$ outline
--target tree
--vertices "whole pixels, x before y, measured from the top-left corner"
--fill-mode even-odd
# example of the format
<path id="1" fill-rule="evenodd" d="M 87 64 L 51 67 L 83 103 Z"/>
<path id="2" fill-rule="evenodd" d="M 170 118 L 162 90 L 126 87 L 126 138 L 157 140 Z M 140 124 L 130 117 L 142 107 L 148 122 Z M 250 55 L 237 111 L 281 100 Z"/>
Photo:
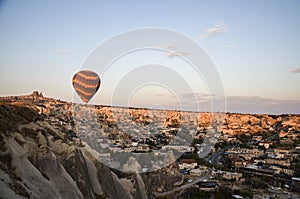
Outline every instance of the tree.
<path id="1" fill-rule="evenodd" d="M 258 178 L 255 177 L 251 179 L 252 183 L 252 187 L 255 189 L 267 189 L 268 187 L 268 186 L 265 182 Z"/>
<path id="2" fill-rule="evenodd" d="M 215 194 L 215 199 L 227 199 L 232 198 L 232 192 L 231 188 L 223 186 L 221 186 L 217 192 Z"/>

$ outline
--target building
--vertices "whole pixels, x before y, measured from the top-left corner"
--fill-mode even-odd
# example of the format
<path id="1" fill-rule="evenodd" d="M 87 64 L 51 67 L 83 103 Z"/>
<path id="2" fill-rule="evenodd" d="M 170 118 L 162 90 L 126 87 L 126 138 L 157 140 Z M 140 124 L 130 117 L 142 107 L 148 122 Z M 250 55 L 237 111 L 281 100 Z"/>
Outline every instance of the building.
<path id="1" fill-rule="evenodd" d="M 234 148 L 227 150 L 228 155 L 230 158 L 237 157 L 242 157 L 246 160 L 249 160 L 256 157 L 260 157 L 260 156 L 264 155 L 264 151 L 256 148 L 252 149 L 244 148 Z"/>
<path id="2" fill-rule="evenodd" d="M 200 190 L 207 191 L 211 191 L 217 188 L 218 186 L 217 182 L 213 181 L 209 182 L 198 182 L 197 185 L 198 185 Z"/>
<path id="3" fill-rule="evenodd" d="M 292 152 L 290 149 L 279 148 L 275 148 L 274 151 L 274 153 L 277 157 L 282 158 L 290 157 Z"/>
<path id="4" fill-rule="evenodd" d="M 198 168 L 196 169 L 189 170 L 191 171 L 189 172 L 191 176 L 200 176 L 203 171 Z"/>
<path id="5" fill-rule="evenodd" d="M 257 142 L 262 140 L 262 136 L 253 136 L 252 139 L 253 141 L 257 141 Z"/>
<path id="6" fill-rule="evenodd" d="M 192 159 L 181 159 L 179 163 L 179 168 L 182 169 L 196 169 L 194 168 L 198 165 L 197 164 L 196 160 Z"/>
<path id="7" fill-rule="evenodd" d="M 221 177 L 224 179 L 229 180 L 233 180 L 240 181 L 242 178 L 242 173 L 232 172 L 225 172 L 221 174 Z"/>
<path id="8" fill-rule="evenodd" d="M 290 176 L 294 176 L 293 175 L 295 172 L 293 169 L 289 168 L 282 168 L 282 173 L 284 173 Z"/>
<path id="9" fill-rule="evenodd" d="M 259 146 L 263 146 L 266 148 L 264 149 L 269 149 L 272 144 L 273 146 L 273 142 L 261 142 L 260 141 Z"/>
<path id="10" fill-rule="evenodd" d="M 232 165 L 236 168 L 240 168 L 247 165 L 246 164 L 246 163 L 242 158 L 238 157 L 234 157 L 230 158 Z"/>
<path id="11" fill-rule="evenodd" d="M 276 165 L 290 166 L 290 161 L 287 159 L 280 158 L 282 159 L 274 158 L 266 158 L 265 161 L 266 164 L 275 165 Z"/>
<path id="12" fill-rule="evenodd" d="M 194 148 L 190 146 L 174 145 L 164 145 L 163 147 L 162 145 L 162 149 L 167 150 L 176 150 L 182 152 L 191 152 L 195 149 Z"/>

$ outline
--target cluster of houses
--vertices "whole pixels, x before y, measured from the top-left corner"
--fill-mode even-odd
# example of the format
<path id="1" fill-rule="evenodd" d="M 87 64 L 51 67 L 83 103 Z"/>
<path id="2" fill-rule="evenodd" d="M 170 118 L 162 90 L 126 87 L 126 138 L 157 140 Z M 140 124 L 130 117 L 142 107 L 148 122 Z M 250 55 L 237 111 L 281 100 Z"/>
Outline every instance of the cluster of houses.
<path id="1" fill-rule="evenodd" d="M 294 168 L 291 167 L 291 161 L 296 158 L 300 158 L 300 154 L 299 152 L 300 146 L 297 147 L 288 149 L 286 148 L 270 148 L 265 150 L 257 148 L 251 148 L 253 149 L 234 147 L 229 149 L 224 153 L 230 160 L 234 168 L 239 169 L 241 168 L 259 164 L 263 165 L 264 169 L 268 169 L 268 170 L 278 174 L 282 173 L 292 177 L 295 172 Z M 262 167 L 262 166 L 256 168 L 258 169 Z"/>

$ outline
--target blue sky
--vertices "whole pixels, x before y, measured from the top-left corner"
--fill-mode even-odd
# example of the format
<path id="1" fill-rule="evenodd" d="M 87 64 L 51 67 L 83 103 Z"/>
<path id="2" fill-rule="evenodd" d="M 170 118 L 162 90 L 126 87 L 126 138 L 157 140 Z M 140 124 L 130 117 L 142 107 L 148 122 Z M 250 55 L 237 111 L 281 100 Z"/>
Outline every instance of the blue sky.
<path id="1" fill-rule="evenodd" d="M 300 1 L 293 0 L 283 1 L 271 0 L 265 1 L 148 1 L 29 1 L 1 0 L 0 5 L 0 63 L 1 67 L 0 80 L 0 96 L 26 94 L 36 90 L 41 91 L 47 96 L 68 100 L 73 100 L 73 89 L 71 83 L 71 78 L 81 67 L 84 61 L 97 46 L 109 38 L 122 32 L 138 28 L 149 27 L 157 27 L 175 30 L 191 38 L 196 39 L 199 45 L 203 47 L 214 63 L 221 77 L 228 102 L 227 110 L 232 112 L 275 113 L 300 113 L 300 15 Z M 220 23 L 223 28 L 216 30 L 215 34 L 210 34 Z M 143 105 L 143 98 L 137 104 Z M 147 95 L 143 91 L 141 96 Z M 108 103 L 100 100 L 99 103 Z"/>

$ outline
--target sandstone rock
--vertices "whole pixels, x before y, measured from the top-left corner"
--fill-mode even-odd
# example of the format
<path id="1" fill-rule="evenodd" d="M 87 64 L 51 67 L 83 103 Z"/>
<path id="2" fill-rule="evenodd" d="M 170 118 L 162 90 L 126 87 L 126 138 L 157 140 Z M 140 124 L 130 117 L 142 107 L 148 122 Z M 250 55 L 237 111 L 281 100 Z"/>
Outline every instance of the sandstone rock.
<path id="1" fill-rule="evenodd" d="M 47 141 L 45 137 L 41 132 L 42 131 L 39 131 L 37 137 L 38 141 L 38 145 L 41 146 L 47 146 Z"/>
<path id="2" fill-rule="evenodd" d="M 1 170 L 0 171 L 0 198 L 5 199 L 9 199 L 13 198 L 16 199 L 20 199 L 24 198 L 23 196 L 16 193 L 17 190 L 13 190 L 14 188 L 13 189 L 11 188 L 13 184 L 13 180 L 11 179 L 9 175 Z M 24 194 L 28 196 L 29 196 L 29 194 L 27 195 L 26 193 Z"/>
<path id="3" fill-rule="evenodd" d="M 53 141 L 53 136 L 48 136 L 49 144 L 49 145 L 54 152 L 59 155 L 66 154 L 68 153 L 68 148 L 70 147 L 69 145 L 65 143 L 60 139 Z M 73 149 L 74 151 L 74 148 Z"/>
<path id="4" fill-rule="evenodd" d="M 24 137 L 22 137 L 24 136 L 19 133 L 15 132 L 14 135 L 14 139 L 20 144 L 24 144 L 26 141 Z"/>
<path id="5" fill-rule="evenodd" d="M 115 173 L 111 172 L 111 175 L 113 180 L 114 186 L 112 187 L 116 190 L 115 197 L 113 197 L 111 198 L 133 199 L 132 195 L 130 193 L 127 189 L 122 186 L 122 184 L 119 179 Z"/>
<path id="6" fill-rule="evenodd" d="M 22 180 L 31 191 L 31 198 L 52 198 L 50 197 L 60 198 L 62 197 L 61 193 L 59 193 L 54 185 L 44 177 L 38 169 L 28 160 L 26 152 L 12 139 L 7 139 L 6 141 L 8 148 L 9 153 L 11 154 L 12 160 L 12 166 L 15 167 L 15 174 L 22 179 Z M 77 198 L 81 198 L 79 197 L 74 197 Z"/>
<path id="7" fill-rule="evenodd" d="M 131 172 L 135 173 L 137 172 L 141 172 L 141 167 L 137 161 L 134 157 L 129 157 L 128 161 L 123 165 L 123 169 L 122 170 L 126 172 Z"/>
<path id="8" fill-rule="evenodd" d="M 93 192 L 94 193 L 98 195 L 102 195 L 104 193 L 100 184 L 97 173 L 98 172 L 95 165 L 94 160 L 95 159 L 89 159 L 90 156 L 86 154 L 87 152 L 86 150 L 82 150 L 83 153 L 82 153 L 85 160 L 86 165 L 89 178 L 90 182 Z"/>
<path id="9" fill-rule="evenodd" d="M 122 178 L 121 177 L 120 182 L 124 188 L 128 191 L 132 193 L 133 193 L 137 190 L 134 188 L 134 184 L 130 181 L 134 181 L 126 178 Z"/>
<path id="10" fill-rule="evenodd" d="M 135 176 L 137 188 L 136 190 L 137 190 L 135 197 L 135 198 L 139 198 L 148 199 L 148 198 L 145 185 L 142 178 L 139 173 L 136 173 Z"/>

